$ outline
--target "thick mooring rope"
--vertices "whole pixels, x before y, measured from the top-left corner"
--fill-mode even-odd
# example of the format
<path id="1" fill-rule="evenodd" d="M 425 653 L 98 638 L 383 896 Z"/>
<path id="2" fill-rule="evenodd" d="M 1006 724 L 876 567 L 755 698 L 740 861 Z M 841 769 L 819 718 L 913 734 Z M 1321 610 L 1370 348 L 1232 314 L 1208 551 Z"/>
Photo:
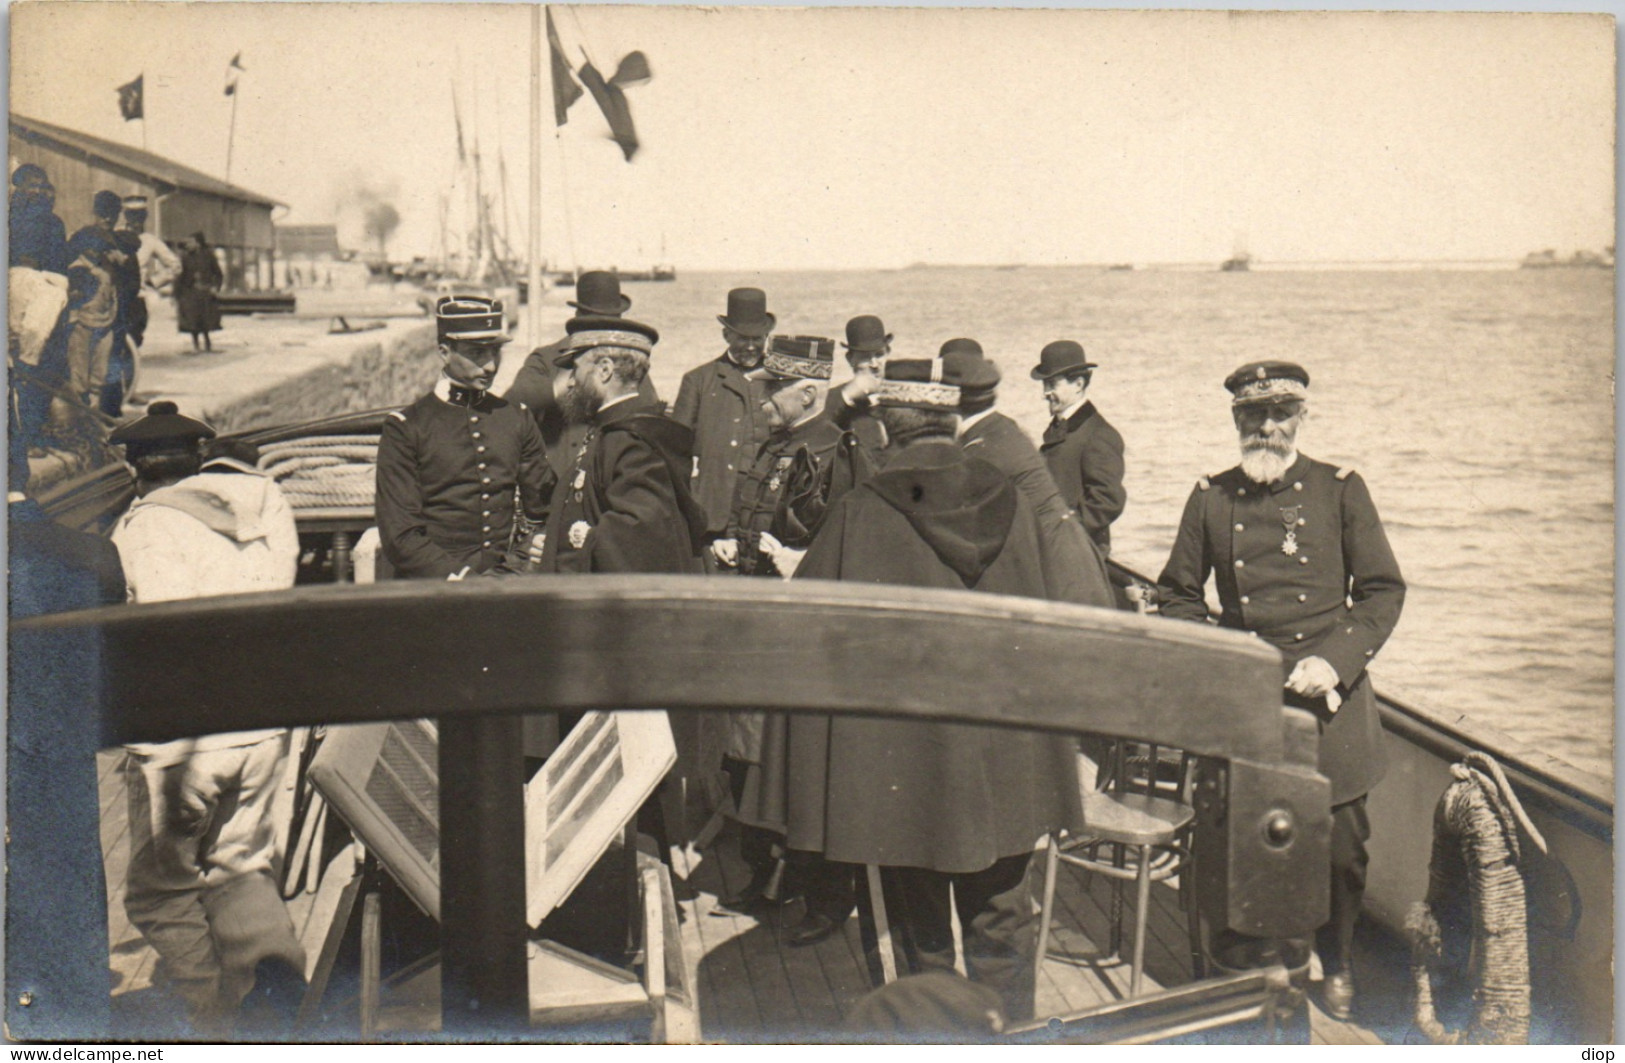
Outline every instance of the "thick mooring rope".
<path id="1" fill-rule="evenodd" d="M 1546 843 L 1525 814 L 1498 763 L 1476 750 L 1450 769 L 1454 779 L 1436 805 L 1427 899 L 1414 907 L 1406 924 L 1412 938 L 1416 1026 L 1435 1044 L 1527 1044 L 1530 1021 L 1530 995 L 1526 895 L 1521 871 L 1520 827 L 1543 853 Z M 1466 978 L 1473 991 L 1473 1015 L 1466 1030 L 1445 1029 L 1436 1012 L 1433 993 L 1447 980 L 1460 986 Z"/>
<path id="2" fill-rule="evenodd" d="M 261 447 L 258 466 L 277 480 L 295 514 L 310 514 L 333 509 L 372 508 L 375 502 L 376 476 L 376 455 L 380 436 L 376 435 L 314 436 L 267 444 Z"/>

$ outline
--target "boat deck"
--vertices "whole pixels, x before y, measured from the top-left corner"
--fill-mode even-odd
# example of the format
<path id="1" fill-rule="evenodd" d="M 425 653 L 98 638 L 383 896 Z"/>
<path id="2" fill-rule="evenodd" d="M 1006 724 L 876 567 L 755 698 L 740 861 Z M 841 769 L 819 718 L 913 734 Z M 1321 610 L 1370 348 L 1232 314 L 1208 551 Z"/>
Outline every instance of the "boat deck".
<path id="1" fill-rule="evenodd" d="M 698 997 L 702 1035 L 705 1042 L 788 1043 L 851 1038 L 842 1021 L 855 1002 L 870 989 L 855 917 L 839 933 L 812 947 L 792 948 L 781 943 L 780 927 L 793 925 L 803 913 L 797 901 L 762 919 L 718 911 L 716 898 L 742 886 L 748 877 L 732 831 L 725 829 L 707 849 L 673 848 L 672 859 L 683 946 Z M 122 750 L 99 754 L 102 844 L 107 880 L 112 993 L 119 1035 L 161 1040 L 179 1036 L 181 1013 L 176 1001 L 155 982 L 156 956 L 124 914 L 123 890 L 129 854 Z M 1063 1015 L 1128 997 L 1128 964 L 1101 959 L 1098 944 L 1108 941 L 1110 888 L 1106 880 L 1062 867 L 1050 955 L 1042 970 L 1036 995 L 1039 1015 Z M 1173 888 L 1154 886 L 1146 952 L 1146 991 L 1177 985 L 1190 980 L 1185 919 Z M 314 969 L 352 857 L 347 849 L 324 856 L 328 869 L 319 889 L 299 892 L 287 903 Z M 1391 1006 L 1361 1020 L 1368 1025 L 1338 1023 L 1311 1005 L 1311 1039 L 1316 1044 L 1374 1044 L 1404 1036 L 1406 1020 Z M 1361 967 L 1362 1008 L 1378 1011 L 1367 999 L 1402 1003 L 1404 970 L 1391 961 Z M 292 770 L 278 801 L 278 825 L 285 831 L 292 810 Z M 1125 952 L 1131 943 L 1132 921 L 1125 919 Z M 1037 886 L 1043 863 L 1035 858 L 1033 872 Z M 1124 907 L 1131 917 L 1132 890 Z"/>

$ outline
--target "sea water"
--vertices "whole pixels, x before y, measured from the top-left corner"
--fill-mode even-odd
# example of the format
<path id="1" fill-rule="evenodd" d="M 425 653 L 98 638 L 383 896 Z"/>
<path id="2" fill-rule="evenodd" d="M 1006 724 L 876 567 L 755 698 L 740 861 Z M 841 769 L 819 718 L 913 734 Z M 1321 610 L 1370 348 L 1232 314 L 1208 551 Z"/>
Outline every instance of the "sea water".
<path id="1" fill-rule="evenodd" d="M 1359 470 L 1369 486 L 1410 589 L 1401 622 L 1371 668 L 1378 688 L 1402 700 L 1466 715 L 1586 770 L 1612 776 L 1614 515 L 1613 272 L 1602 270 L 1415 270 L 1210 272 L 1026 267 L 682 275 L 675 283 L 629 285 L 633 316 L 662 330 L 651 372 L 662 397 L 674 400 L 682 373 L 723 351 L 718 316 L 731 286 L 763 287 L 780 333 L 842 337 L 847 318 L 878 313 L 894 336 L 894 356 L 929 357 L 950 337 L 974 337 L 1004 373 L 998 404 L 1037 440 L 1049 418 L 1038 385 L 1028 374 L 1045 342 L 1076 339 L 1099 364 L 1089 396 L 1126 439 L 1128 507 L 1113 528 L 1114 557 L 1152 577 L 1161 571 L 1194 480 L 1236 464 L 1238 447 L 1222 379 L 1245 361 L 1296 360 L 1311 372 L 1311 413 L 1298 442 L 1308 456 Z M 836 382 L 848 372 L 837 358 Z"/>

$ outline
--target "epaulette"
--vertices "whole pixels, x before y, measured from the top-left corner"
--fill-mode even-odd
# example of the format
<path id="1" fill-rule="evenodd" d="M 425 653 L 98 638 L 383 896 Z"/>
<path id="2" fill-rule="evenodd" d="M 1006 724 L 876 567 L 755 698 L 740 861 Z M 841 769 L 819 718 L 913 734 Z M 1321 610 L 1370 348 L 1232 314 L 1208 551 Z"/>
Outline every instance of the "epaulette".
<path id="1" fill-rule="evenodd" d="M 1212 485 L 1211 480 L 1208 476 L 1204 475 L 1198 478 L 1197 485 L 1198 489 L 1202 491 L 1206 491 L 1210 489 Z"/>
<path id="2" fill-rule="evenodd" d="M 1340 481 L 1347 480 L 1348 477 L 1353 474 L 1355 470 L 1351 467 L 1340 467 L 1335 474 L 1335 478 Z"/>
<path id="3" fill-rule="evenodd" d="M 389 416 L 394 418 L 404 423 L 407 419 L 403 411 L 398 410 L 390 411 Z"/>

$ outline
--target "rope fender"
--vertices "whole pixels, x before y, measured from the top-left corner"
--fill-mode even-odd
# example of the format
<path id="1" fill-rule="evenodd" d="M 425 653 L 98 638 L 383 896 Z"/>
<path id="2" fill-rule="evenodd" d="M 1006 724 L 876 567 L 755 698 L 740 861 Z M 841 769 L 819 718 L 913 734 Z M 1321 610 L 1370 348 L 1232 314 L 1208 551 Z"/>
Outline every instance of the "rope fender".
<path id="1" fill-rule="evenodd" d="M 1498 763 L 1477 750 L 1450 768 L 1453 778 L 1435 808 L 1433 842 L 1426 899 L 1413 907 L 1406 922 L 1411 941 L 1415 1025 L 1435 1044 L 1527 1044 L 1531 1019 L 1526 894 L 1521 870 L 1520 828 L 1542 853 L 1546 842 L 1525 814 Z M 1472 1015 L 1466 1029 L 1447 1029 L 1437 1016 L 1434 994 L 1465 983 L 1472 986 Z"/>

